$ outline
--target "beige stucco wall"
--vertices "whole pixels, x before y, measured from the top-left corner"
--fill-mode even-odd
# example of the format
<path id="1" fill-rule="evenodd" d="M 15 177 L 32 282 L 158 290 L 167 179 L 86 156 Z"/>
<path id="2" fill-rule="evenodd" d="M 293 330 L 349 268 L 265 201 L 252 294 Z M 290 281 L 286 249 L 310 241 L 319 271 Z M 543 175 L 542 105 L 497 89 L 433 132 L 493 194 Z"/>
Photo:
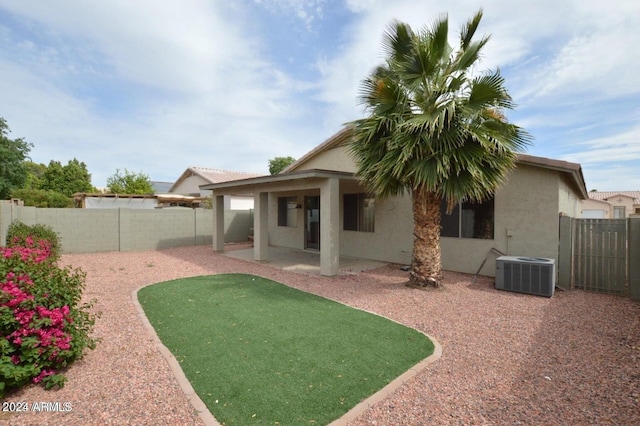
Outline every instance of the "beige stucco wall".
<path id="1" fill-rule="evenodd" d="M 562 208 L 566 214 L 575 213 L 579 207 L 575 196 L 568 193 L 570 187 L 561 181 L 556 171 L 527 166 L 521 166 L 509 176 L 508 182 L 496 193 L 495 206 L 494 239 L 489 240 L 441 237 L 442 269 L 475 274 L 487 255 L 488 259 L 481 271 L 482 275 L 494 276 L 496 254 L 488 254 L 493 247 L 506 254 L 558 259 L 558 247 L 560 198 L 565 197 Z M 407 264 L 411 263 L 411 252 L 413 244 L 413 226 L 410 196 L 395 197 L 385 200 L 376 200 L 375 213 L 375 233 L 343 231 L 343 194 L 363 191 L 358 186 L 343 181 L 340 190 L 340 252 L 342 256 L 351 256 Z M 298 203 L 304 205 L 304 195 L 319 195 L 318 189 L 270 193 L 269 208 L 269 244 L 300 249 L 304 248 L 304 208 L 298 209 L 295 226 L 285 227 L 277 226 L 277 197 L 282 196 L 296 196 Z"/>
<path id="2" fill-rule="evenodd" d="M 210 183 L 200 176 L 196 175 L 192 175 L 181 182 L 173 189 L 172 193 L 184 195 L 200 194 L 203 197 L 211 197 L 211 190 L 201 190 L 198 186 Z M 253 209 L 254 205 L 253 196 L 233 195 L 224 195 L 224 210 L 248 210 Z"/>
<path id="3" fill-rule="evenodd" d="M 495 255 L 489 251 L 494 248 L 506 254 L 558 259 L 559 213 L 575 217 L 580 217 L 581 202 L 563 173 L 553 170 L 520 164 L 509 176 L 506 182 L 495 194 L 494 240 L 441 237 L 442 269 L 474 274 L 487 257 L 481 275 L 495 276 Z M 343 231 L 343 194 L 359 192 L 363 190 L 343 181 L 340 190 L 340 255 L 359 257 L 405 264 L 410 263 L 413 240 L 413 226 L 410 196 L 394 197 L 387 200 L 376 200 L 375 215 L 375 233 Z M 304 209 L 299 210 L 295 227 L 277 227 L 277 197 L 295 195 L 303 205 L 305 195 L 318 195 L 319 191 L 302 190 L 271 194 L 269 205 L 269 244 L 302 249 L 304 245 Z M 304 164 L 299 170 L 319 168 L 354 172 L 354 167 L 344 147 L 338 147 L 319 154 Z"/>
<path id="4" fill-rule="evenodd" d="M 559 179 L 559 212 L 560 214 L 572 217 L 580 217 L 582 208 L 582 200 L 579 198 L 566 178 L 562 173 L 557 172 Z"/>
<path id="5" fill-rule="evenodd" d="M 640 205 L 636 205 L 633 198 L 623 195 L 610 197 L 605 200 L 600 200 L 592 199 L 582 200 L 581 206 L 581 210 L 604 210 L 605 214 L 604 218 L 614 218 L 614 207 L 625 207 L 625 217 L 629 217 L 635 213 L 636 208 L 640 208 Z"/>
<path id="6" fill-rule="evenodd" d="M 203 178 L 197 175 L 192 175 L 181 182 L 170 192 L 178 194 L 187 195 L 199 194 L 202 196 L 207 196 L 211 195 L 209 191 L 201 191 L 199 186 L 210 183 Z"/>
<path id="7" fill-rule="evenodd" d="M 630 217 L 628 216 L 635 213 L 635 211 L 632 197 L 622 195 L 618 195 L 609 198 L 606 200 L 611 206 L 611 218 L 615 218 L 614 209 L 616 207 L 625 207 L 625 217 Z"/>
<path id="8" fill-rule="evenodd" d="M 495 276 L 495 254 L 490 254 L 490 249 L 494 248 L 508 255 L 517 255 L 558 259 L 559 218 L 560 204 L 559 199 L 560 187 L 559 172 L 535 167 L 521 165 L 509 175 L 508 180 L 495 194 L 495 204 L 494 239 L 490 240 L 442 237 L 441 242 L 443 269 L 475 274 L 486 257 L 488 259 L 479 273 L 490 276 Z M 569 209 L 570 202 L 564 207 Z"/>
<path id="9" fill-rule="evenodd" d="M 397 197 L 382 201 L 376 199 L 375 210 L 375 232 L 343 231 L 344 211 L 342 204 L 343 194 L 363 192 L 361 188 L 351 183 L 342 182 L 340 189 L 339 229 L 340 251 L 341 256 L 350 256 L 406 264 L 410 263 L 411 259 L 412 237 L 413 225 L 411 215 L 411 203 L 409 197 Z M 269 197 L 269 244 L 275 246 L 303 249 L 305 242 L 305 208 L 296 209 L 296 222 L 294 226 L 278 226 L 278 197 L 296 197 L 298 203 L 304 207 L 304 196 L 316 196 L 320 194 L 319 190 L 307 190 L 305 191 L 291 191 L 271 193 Z"/>
<path id="10" fill-rule="evenodd" d="M 323 152 L 321 154 L 311 158 L 295 169 L 298 170 L 310 170 L 314 169 L 338 171 L 354 173 L 358 171 L 346 147 L 342 146 L 339 146 Z"/>

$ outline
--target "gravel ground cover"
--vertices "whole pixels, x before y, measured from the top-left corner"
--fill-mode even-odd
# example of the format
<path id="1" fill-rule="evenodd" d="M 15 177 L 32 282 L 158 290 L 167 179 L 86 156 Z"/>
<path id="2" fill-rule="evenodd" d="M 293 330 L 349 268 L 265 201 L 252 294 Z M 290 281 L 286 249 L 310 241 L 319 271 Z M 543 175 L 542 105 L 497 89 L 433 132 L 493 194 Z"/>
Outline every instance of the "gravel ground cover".
<path id="1" fill-rule="evenodd" d="M 352 425 L 502 425 L 507 424 L 542 425 L 635 425 L 640 424 L 640 304 L 624 298 L 577 291 L 557 292 L 552 299 L 494 290 L 492 279 L 482 277 L 472 284 L 470 275 L 445 273 L 445 289 L 422 290 L 405 287 L 406 274 L 391 265 L 363 273 L 329 278 L 293 273 L 212 253 L 210 247 L 199 246 L 147 252 L 63 255 L 62 262 L 87 271 L 86 299 L 98 298 L 96 309 L 102 312 L 94 333 L 104 340 L 82 360 L 74 364 L 67 373 L 69 381 L 60 391 L 45 391 L 33 385 L 8 396 L 7 401 L 16 402 L 58 402 L 67 412 L 0 412 L 0 423 L 12 425 L 198 425 L 202 424 L 140 318 L 133 302 L 133 292 L 144 285 L 182 277 L 233 272 L 254 274 L 391 318 L 433 336 L 442 346 L 442 357 L 379 403 L 366 410 Z"/>

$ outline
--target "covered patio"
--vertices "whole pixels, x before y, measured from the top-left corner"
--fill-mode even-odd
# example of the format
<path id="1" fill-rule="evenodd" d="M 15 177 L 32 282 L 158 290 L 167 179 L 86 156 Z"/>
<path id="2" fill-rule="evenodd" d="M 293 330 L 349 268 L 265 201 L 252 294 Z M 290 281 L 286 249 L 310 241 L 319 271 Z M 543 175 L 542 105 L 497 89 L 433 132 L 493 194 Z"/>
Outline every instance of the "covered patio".
<path id="1" fill-rule="evenodd" d="M 313 169 L 205 185 L 199 187 L 204 190 L 213 190 L 213 249 L 218 252 L 224 252 L 224 196 L 233 193 L 253 194 L 254 200 L 254 247 L 252 251 L 254 260 L 264 262 L 270 261 L 274 247 L 270 247 L 269 233 L 270 209 L 270 197 L 285 196 L 292 193 L 303 194 L 305 199 L 309 196 L 315 198 L 313 232 L 316 234 L 319 262 L 319 274 L 326 276 L 334 276 L 339 273 L 341 261 L 347 261 L 340 258 L 340 193 L 347 188 L 359 188 L 359 183 L 353 173 Z M 278 228 L 288 233 L 289 241 L 295 241 L 293 248 L 311 248 L 302 243 L 302 227 L 288 229 L 278 224 Z M 276 218 L 279 213 L 271 211 L 272 227 Z M 305 242 L 309 232 L 305 218 Z M 303 204 L 298 204 L 296 208 L 301 209 Z M 271 244 L 277 246 L 283 244 Z"/>

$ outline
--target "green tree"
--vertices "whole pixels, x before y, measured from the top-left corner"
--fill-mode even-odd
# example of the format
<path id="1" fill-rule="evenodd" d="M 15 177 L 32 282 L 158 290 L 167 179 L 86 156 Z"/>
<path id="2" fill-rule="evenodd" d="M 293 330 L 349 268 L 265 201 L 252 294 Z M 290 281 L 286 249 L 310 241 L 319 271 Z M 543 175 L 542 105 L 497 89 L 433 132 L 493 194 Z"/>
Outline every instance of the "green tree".
<path id="1" fill-rule="evenodd" d="M 57 192 L 69 197 L 78 192 L 95 192 L 94 188 L 91 183 L 91 176 L 87 169 L 86 164 L 74 158 L 64 166 L 58 161 L 51 160 L 41 180 L 40 189 Z"/>
<path id="2" fill-rule="evenodd" d="M 62 165 L 59 161 L 51 160 L 48 165 L 46 170 L 41 180 L 40 189 L 47 191 L 53 191 L 64 194 L 63 189 L 65 186 L 65 182 L 64 169 Z"/>
<path id="3" fill-rule="evenodd" d="M 414 237 L 410 282 L 419 286 L 440 286 L 442 280 L 440 246 L 440 207 L 444 200 L 450 212 L 458 202 L 485 200 L 493 194 L 510 170 L 515 167 L 516 151 L 523 149 L 530 141 L 530 136 L 519 127 L 508 122 L 503 111 L 515 107 L 498 70 L 473 75 L 481 52 L 489 39 L 472 40 L 482 17 L 481 10 L 462 27 L 458 46 L 455 50 L 448 42 L 448 18 L 443 18 L 415 34 L 407 24 L 396 22 L 390 26 L 382 39 L 386 59 L 385 64 L 379 67 L 362 83 L 360 99 L 367 109 L 368 116 L 350 123 L 353 130 L 352 152 L 359 168 L 358 176 L 370 192 L 380 198 L 407 193 L 411 193 L 414 219 Z"/>
<path id="4" fill-rule="evenodd" d="M 11 191 L 15 189 L 23 187 L 27 178 L 27 170 L 25 166 L 25 162 L 33 145 L 25 141 L 21 138 L 11 140 L 8 136 L 10 130 L 5 119 L 0 116 L 0 199 L 5 199 L 9 198 Z"/>
<path id="5" fill-rule="evenodd" d="M 153 188 L 149 176 L 141 172 L 137 173 L 131 172 L 125 168 L 124 173 L 121 173 L 119 169 L 116 169 L 116 173 L 107 179 L 108 192 L 116 194 L 153 194 Z"/>
<path id="6" fill-rule="evenodd" d="M 296 161 L 296 159 L 290 156 L 285 157 L 276 157 L 270 160 L 269 161 L 269 171 L 272 176 L 279 173 L 292 163 Z"/>
<path id="7" fill-rule="evenodd" d="M 91 175 L 88 171 L 86 164 L 77 160 L 76 158 L 72 158 L 64 168 L 64 174 L 66 182 L 66 187 L 65 185 L 63 194 L 70 196 L 78 192 L 97 192 L 91 183 Z"/>
<path id="8" fill-rule="evenodd" d="M 42 184 L 42 180 L 47 170 L 47 166 L 42 163 L 36 163 L 32 161 L 25 161 L 24 165 L 25 165 L 27 172 L 27 178 L 23 188 L 28 189 L 40 189 Z"/>

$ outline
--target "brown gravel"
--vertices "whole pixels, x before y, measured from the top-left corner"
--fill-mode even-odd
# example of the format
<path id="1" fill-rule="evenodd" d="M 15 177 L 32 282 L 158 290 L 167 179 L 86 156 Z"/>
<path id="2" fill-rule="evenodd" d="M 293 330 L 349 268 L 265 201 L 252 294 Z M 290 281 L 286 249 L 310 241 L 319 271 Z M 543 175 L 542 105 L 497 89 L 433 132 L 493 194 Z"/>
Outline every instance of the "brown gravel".
<path id="1" fill-rule="evenodd" d="M 72 411 L 53 413 L 0 413 L 0 423 L 12 425 L 198 425 L 203 423 L 190 405 L 148 331 L 144 328 L 132 301 L 132 292 L 145 285 L 181 277 L 230 272 L 253 273 L 360 308 L 375 312 L 420 330 L 436 338 L 442 346 L 442 357 L 382 401 L 364 412 L 352 425 L 462 425 L 475 424 L 580 425 L 585 424 L 640 425 L 640 304 L 625 298 L 576 291 L 558 292 L 551 299 L 494 290 L 492 279 L 482 278 L 473 284 L 469 275 L 446 273 L 444 289 L 424 291 L 405 287 L 406 274 L 390 266 L 360 274 L 330 278 L 296 274 L 215 254 L 209 247 L 200 246 L 150 252 L 65 255 L 61 261 L 87 271 L 86 298 L 98 298 L 96 309 L 102 312 L 94 333 L 103 340 L 97 348 L 68 370 L 68 382 L 63 389 L 49 392 L 33 385 L 9 396 L 8 402 L 71 402 Z"/>

